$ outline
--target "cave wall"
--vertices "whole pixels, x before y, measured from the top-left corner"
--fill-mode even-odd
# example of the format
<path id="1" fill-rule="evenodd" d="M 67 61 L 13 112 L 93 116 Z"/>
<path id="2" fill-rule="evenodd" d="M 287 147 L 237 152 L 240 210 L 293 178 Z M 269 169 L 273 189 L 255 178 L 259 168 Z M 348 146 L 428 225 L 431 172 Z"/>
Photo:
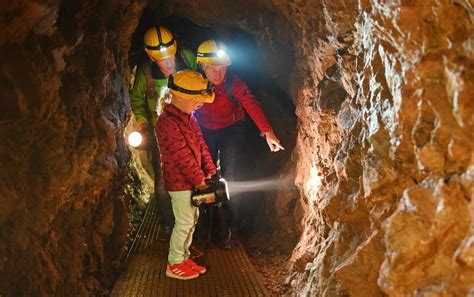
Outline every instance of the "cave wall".
<path id="1" fill-rule="evenodd" d="M 291 270 L 287 282 L 302 296 L 359 296 L 443 294 L 447 296 L 469 294 L 474 278 L 472 259 L 474 253 L 472 224 L 473 208 L 473 99 L 473 2 L 468 0 L 444 1 L 425 0 L 399 1 L 392 0 L 380 1 L 357 0 L 341 1 L 262 0 L 258 1 L 240 1 L 237 7 L 233 1 L 224 1 L 215 6 L 212 1 L 167 2 L 163 7 L 164 14 L 175 13 L 215 25 L 235 24 L 256 36 L 265 69 L 286 81 L 283 85 L 297 107 L 298 125 L 297 143 L 285 174 L 293 174 L 301 195 L 300 204 L 305 212 L 300 226 L 302 234 L 290 260 Z M 273 209 L 281 227 L 299 223 L 299 207 L 279 207 L 291 204 L 292 195 L 277 195 Z M 284 54 L 288 48 L 294 52 L 295 67 L 275 66 L 279 64 L 288 65 Z"/>
<path id="2" fill-rule="evenodd" d="M 304 231 L 292 257 L 294 273 L 288 280 L 301 295 L 322 296 L 350 295 L 355 296 L 414 296 L 430 294 L 448 296 L 466 296 L 471 292 L 474 281 L 473 260 L 473 146 L 473 27 L 474 13 L 471 1 L 282 1 L 274 0 L 274 4 L 292 21 L 300 85 L 297 96 L 297 113 L 300 125 L 295 153 L 297 161 L 297 182 L 305 206 Z"/>
<path id="3" fill-rule="evenodd" d="M 219 1 L 150 1 L 163 17 L 172 13 L 219 27 L 236 26 L 254 35 L 268 81 L 277 84 L 297 107 L 298 126 L 295 149 L 291 145 L 284 155 L 270 154 L 269 160 L 282 169 L 281 173 L 294 179 L 301 198 L 292 190 L 273 195 L 265 214 L 272 215 L 267 224 L 291 234 L 302 234 L 291 256 L 288 283 L 302 296 L 459 295 L 468 295 L 474 282 L 473 209 L 473 60 L 473 2 L 466 0 L 387 0 L 381 1 L 357 0 L 295 0 Z M 0 13 L 3 29 L 0 35 L 0 137 L 0 192 L 0 296 L 104 295 L 125 241 L 127 198 L 122 185 L 126 182 L 128 154 L 124 146 L 122 131 L 129 110 L 127 88 L 129 70 L 125 61 L 130 39 L 144 5 L 143 1 L 53 1 L 3 2 Z M 272 104 L 273 96 L 262 96 L 271 121 L 286 143 L 291 143 L 295 130 L 284 104 Z"/>
<path id="4" fill-rule="evenodd" d="M 129 196 L 123 188 L 128 179 L 127 164 L 129 156 L 123 140 L 123 127 L 129 112 L 127 78 L 123 73 L 130 73 L 126 61 L 130 39 L 144 5 L 143 1 L 3 1 L 0 7 L 0 22 L 2 29 L 0 36 L 0 152 L 0 296 L 99 296 L 106 294 L 113 281 L 113 273 L 125 251 L 128 222 L 127 215 Z"/>

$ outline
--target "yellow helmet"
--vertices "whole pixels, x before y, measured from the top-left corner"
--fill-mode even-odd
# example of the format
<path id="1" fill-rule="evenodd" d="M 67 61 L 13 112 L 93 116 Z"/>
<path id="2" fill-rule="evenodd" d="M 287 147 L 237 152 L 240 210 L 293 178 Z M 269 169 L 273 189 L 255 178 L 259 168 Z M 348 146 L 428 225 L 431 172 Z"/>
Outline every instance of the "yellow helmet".
<path id="1" fill-rule="evenodd" d="M 208 40 L 203 42 L 202 42 L 198 48 L 196 62 L 199 64 L 206 64 L 214 66 L 230 66 L 232 63 L 231 59 L 228 54 L 228 50 L 225 44 L 219 41 L 213 40 Z"/>
<path id="2" fill-rule="evenodd" d="M 175 55 L 177 50 L 177 44 L 171 33 L 167 28 L 161 26 L 159 27 L 152 27 L 147 30 L 144 36 L 144 45 L 146 53 L 153 58 L 157 60 L 162 60 Z"/>
<path id="3" fill-rule="evenodd" d="M 213 91 L 213 85 L 199 73 L 192 70 L 187 69 L 179 71 L 174 75 L 169 75 L 168 86 L 172 94 L 184 99 L 199 102 L 212 103 L 215 95 Z"/>

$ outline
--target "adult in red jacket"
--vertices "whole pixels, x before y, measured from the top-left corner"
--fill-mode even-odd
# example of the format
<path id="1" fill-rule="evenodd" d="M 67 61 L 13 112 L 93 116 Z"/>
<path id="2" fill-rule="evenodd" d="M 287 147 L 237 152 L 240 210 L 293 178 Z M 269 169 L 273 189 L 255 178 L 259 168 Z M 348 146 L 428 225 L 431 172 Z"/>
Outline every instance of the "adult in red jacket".
<path id="1" fill-rule="evenodd" d="M 245 110 L 255 123 L 265 138 L 271 151 L 276 152 L 284 149 L 268 121 L 260 105 L 245 83 L 235 75 L 227 75 L 227 69 L 231 64 L 231 60 L 227 53 L 227 48 L 222 42 L 214 40 L 209 40 L 202 42 L 198 49 L 196 62 L 200 65 L 207 79 L 214 84 L 215 99 L 213 103 L 204 105 L 195 114 L 213 159 L 216 164 L 219 154 L 222 177 L 231 182 L 238 179 L 245 143 Z M 220 223 L 225 225 L 223 231 L 227 234 L 221 234 L 224 238 L 224 248 L 232 248 L 233 238 L 240 205 L 240 199 L 232 193 L 232 189 L 230 185 L 231 197 L 229 205 L 231 216 Z"/>
<path id="2" fill-rule="evenodd" d="M 205 180 L 216 173 L 216 168 L 213 162 L 196 120 L 192 113 L 206 102 L 212 102 L 214 98 L 210 84 L 198 73 L 192 70 L 183 70 L 170 77 L 169 82 L 171 104 L 166 104 L 158 119 L 155 130 L 161 154 L 163 176 L 165 188 L 170 194 L 172 207 L 175 218 L 175 224 L 171 235 L 166 276 L 182 280 L 193 279 L 206 272 L 206 268 L 195 263 L 190 257 L 189 249 L 199 214 L 199 210 L 191 204 L 191 198 L 192 190 L 196 188 L 207 188 Z"/>

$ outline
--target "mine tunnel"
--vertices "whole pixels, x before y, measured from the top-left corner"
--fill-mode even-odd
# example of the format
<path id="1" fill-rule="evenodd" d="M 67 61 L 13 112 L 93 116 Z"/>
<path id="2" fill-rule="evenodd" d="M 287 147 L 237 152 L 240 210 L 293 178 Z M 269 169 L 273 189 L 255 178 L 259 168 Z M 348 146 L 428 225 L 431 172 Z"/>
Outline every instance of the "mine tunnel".
<path id="1" fill-rule="evenodd" d="M 127 0 L 119 1 L 36 0 L 30 1 L 5 1 L 0 4 L 0 107 L 0 193 L 0 296 L 469 296 L 474 295 L 474 165 L 473 161 L 474 117 L 474 2 L 467 0 L 364 1 L 319 0 L 191 1 Z M 167 190 L 155 180 L 156 160 L 149 150 L 131 146 L 127 137 L 141 125 L 133 110 L 132 90 L 141 65 L 158 65 L 145 50 L 144 37 L 148 28 L 168 27 L 179 48 L 186 48 L 195 55 L 205 40 L 219 40 L 225 44 L 233 64 L 225 68 L 238 76 L 253 95 L 284 149 L 272 152 L 252 114 L 244 114 L 245 131 L 238 178 L 228 181 L 230 197 L 240 197 L 233 248 L 224 249 L 219 234 L 219 205 L 211 203 L 201 215 L 208 223 L 197 243 L 202 255 L 194 260 L 208 270 L 194 279 L 178 280 L 167 276 L 170 239 L 160 237 L 165 229 L 160 212 Z M 194 69 L 206 77 L 204 63 Z"/>

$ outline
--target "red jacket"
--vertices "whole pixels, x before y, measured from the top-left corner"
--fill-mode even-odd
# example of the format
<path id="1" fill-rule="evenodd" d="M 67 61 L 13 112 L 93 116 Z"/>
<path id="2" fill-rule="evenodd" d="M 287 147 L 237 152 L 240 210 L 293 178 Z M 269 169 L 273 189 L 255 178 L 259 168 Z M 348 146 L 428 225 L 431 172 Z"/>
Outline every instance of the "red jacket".
<path id="1" fill-rule="evenodd" d="M 216 169 L 208 149 L 196 120 L 193 115 L 189 115 L 182 112 L 177 108 L 170 104 L 165 107 L 158 119 L 156 126 L 156 133 L 161 155 L 161 165 L 163 174 L 165 189 L 171 191 L 191 190 L 205 180 L 206 176 L 216 174 Z"/>
<path id="2" fill-rule="evenodd" d="M 234 96 L 237 102 L 229 98 L 225 90 L 225 81 L 214 87 L 215 96 L 214 103 L 206 104 L 194 113 L 200 125 L 208 129 L 217 130 L 228 126 L 237 121 L 245 119 L 245 114 L 243 109 L 245 109 L 257 126 L 261 132 L 268 132 L 272 129 L 259 103 L 244 82 L 236 76 L 233 77 L 232 88 Z"/>

